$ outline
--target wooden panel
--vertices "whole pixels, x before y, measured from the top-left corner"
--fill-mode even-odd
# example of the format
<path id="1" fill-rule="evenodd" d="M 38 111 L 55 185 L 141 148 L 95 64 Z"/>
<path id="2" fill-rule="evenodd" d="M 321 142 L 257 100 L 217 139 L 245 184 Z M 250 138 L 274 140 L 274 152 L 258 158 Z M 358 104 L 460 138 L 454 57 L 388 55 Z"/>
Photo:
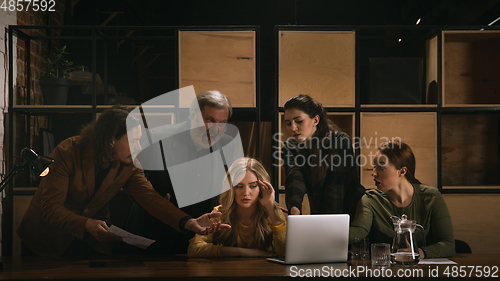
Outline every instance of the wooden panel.
<path id="1" fill-rule="evenodd" d="M 478 195 L 480 194 L 445 194 L 444 197 L 451 215 L 455 238 L 467 242 L 471 248 L 473 254 L 483 253 L 494 254 L 500 253 L 500 244 L 497 242 L 500 231 L 500 224 L 498 224 L 498 218 L 500 214 L 500 195 L 496 194 Z"/>
<path id="2" fill-rule="evenodd" d="M 354 113 L 332 113 L 327 113 L 329 119 L 339 126 L 339 128 L 353 138 L 355 130 L 354 127 Z M 283 113 L 280 113 L 280 117 L 279 120 L 278 125 L 280 129 L 280 134 L 279 141 L 280 139 L 279 150 L 279 157 L 281 157 L 281 147 L 282 143 L 286 141 L 290 137 L 287 131 Z M 278 181 L 280 189 L 284 189 L 284 184 L 286 178 L 284 168 L 280 166 L 280 176 Z"/>
<path id="3" fill-rule="evenodd" d="M 303 203 L 302 206 L 302 214 L 305 215 L 310 215 L 310 209 L 309 202 L 307 194 L 304 197 Z M 285 198 L 285 194 L 280 194 L 279 197 L 279 206 L 284 207 L 282 208 L 287 208 Z"/>
<path id="4" fill-rule="evenodd" d="M 13 197 L 14 210 L 13 211 L 13 246 L 12 244 L 13 252 L 13 256 L 21 256 L 21 240 L 17 234 L 17 230 L 21 223 L 23 217 L 28 208 L 31 201 L 33 197 L 32 195 L 17 195 Z"/>
<path id="5" fill-rule="evenodd" d="M 380 104 L 363 104 L 359 106 L 362 108 L 382 108 L 380 107 L 387 108 L 437 108 L 437 105 L 435 104 L 388 104 L 384 105 Z"/>
<path id="6" fill-rule="evenodd" d="M 371 175 L 372 169 L 373 157 L 381 143 L 388 140 L 398 139 L 410 146 L 416 158 L 416 170 L 415 175 L 422 183 L 433 186 L 437 186 L 437 155 L 436 138 L 437 134 L 436 121 L 436 113 L 361 113 L 361 137 L 360 141 L 361 151 L 361 157 L 359 161 L 362 170 L 361 175 L 361 184 L 366 188 L 376 188 Z"/>
<path id="7" fill-rule="evenodd" d="M 348 134 L 351 138 L 351 139 L 355 136 L 354 117 L 354 113 L 327 113 L 329 119 L 335 123 L 340 129 L 342 131 Z"/>
<path id="8" fill-rule="evenodd" d="M 279 202 L 278 202 L 280 207 L 286 208 L 285 194 L 279 194 Z"/>
<path id="9" fill-rule="evenodd" d="M 500 187 L 500 185 L 480 185 L 462 186 L 464 185 L 458 186 L 453 186 L 447 185 L 442 187 L 445 189 L 499 189 Z"/>
<path id="10" fill-rule="evenodd" d="M 426 96 L 426 100 L 428 104 L 437 104 L 438 87 L 437 83 L 438 79 L 437 71 L 438 59 L 437 54 L 438 46 L 438 39 L 436 35 L 430 39 L 426 41 Z"/>
<path id="11" fill-rule="evenodd" d="M 261 157 L 260 159 L 270 174 L 271 176 L 274 167 L 273 165 L 274 161 L 273 157 L 272 138 L 273 134 L 272 129 L 272 123 L 270 122 L 261 122 L 261 131 L 260 129 L 261 135 L 261 144 L 260 142 L 261 148 Z M 255 148 L 255 143 L 254 146 Z"/>
<path id="12" fill-rule="evenodd" d="M 271 174 L 272 168 L 273 158 L 271 145 L 272 141 L 271 122 L 261 122 L 260 130 L 261 144 L 261 156 L 256 156 L 256 143 L 257 139 L 256 122 L 249 122 L 239 121 L 237 122 L 229 122 L 237 127 L 238 127 L 243 146 L 243 152 L 245 157 L 250 157 L 259 159 L 267 170 L 269 174 Z"/>
<path id="13" fill-rule="evenodd" d="M 255 98 L 256 94 L 255 67 L 255 31 L 179 31 L 179 82 L 180 88 L 193 85 L 197 94 L 207 90 L 218 90 L 225 94 L 229 99 L 234 107 L 253 107 L 256 105 Z M 181 107 L 188 107 L 185 101 L 181 101 Z"/>
<path id="14" fill-rule="evenodd" d="M 242 122 L 229 122 L 237 127 L 238 127 L 242 142 L 244 156 L 249 157 L 255 157 L 253 148 L 252 150 L 250 145 L 256 143 L 256 126 L 255 122 L 246 122 L 240 121 Z"/>
<path id="15" fill-rule="evenodd" d="M 279 43 L 279 105 L 283 106 L 288 99 L 299 94 L 308 94 L 327 107 L 340 106 L 354 106 L 355 65 L 354 54 L 354 32 L 345 32 L 327 31 L 323 32 L 307 31 L 281 31 Z"/>
<path id="16" fill-rule="evenodd" d="M 446 31 L 443 36 L 443 106 L 456 106 L 462 104 L 500 104 L 500 59 L 500 55 L 498 51 L 500 48 L 500 33 L 497 31 L 458 32 Z"/>
<path id="17" fill-rule="evenodd" d="M 447 186 L 466 186 L 489 185 L 500 185 L 499 141 L 499 115 L 493 114 L 442 114 L 442 182 L 444 189 Z"/>

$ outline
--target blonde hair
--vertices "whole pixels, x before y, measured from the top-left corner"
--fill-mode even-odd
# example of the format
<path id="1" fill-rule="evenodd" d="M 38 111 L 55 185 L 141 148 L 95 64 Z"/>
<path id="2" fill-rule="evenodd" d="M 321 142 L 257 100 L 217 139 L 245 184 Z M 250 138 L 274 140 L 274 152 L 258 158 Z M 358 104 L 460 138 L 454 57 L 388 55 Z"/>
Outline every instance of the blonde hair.
<path id="1" fill-rule="evenodd" d="M 229 169 L 223 184 L 228 184 L 231 188 L 222 194 L 220 198 L 221 207 L 219 209 L 222 213 L 221 219 L 222 223 L 226 223 L 231 225 L 232 229 L 224 229 L 219 231 L 214 234 L 214 242 L 229 247 L 233 247 L 237 245 L 238 231 L 238 220 L 236 212 L 236 208 L 237 204 L 235 200 L 234 189 L 237 182 L 230 182 L 237 178 L 243 178 L 248 170 L 253 172 L 259 180 L 270 182 L 270 177 L 263 165 L 257 160 L 252 158 L 244 157 L 235 161 Z M 257 200 L 257 207 L 252 219 L 252 223 L 250 226 L 250 232 L 254 234 L 254 242 L 251 248 L 257 248 L 265 251 L 271 243 L 272 239 L 272 231 L 269 225 L 269 215 L 266 209 Z"/>

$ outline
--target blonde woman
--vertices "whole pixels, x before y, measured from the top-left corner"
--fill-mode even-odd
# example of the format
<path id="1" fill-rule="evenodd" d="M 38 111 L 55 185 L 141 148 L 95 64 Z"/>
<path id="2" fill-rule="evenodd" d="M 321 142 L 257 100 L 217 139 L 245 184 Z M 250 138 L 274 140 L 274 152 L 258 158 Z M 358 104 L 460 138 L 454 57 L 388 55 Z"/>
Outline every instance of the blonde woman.
<path id="1" fill-rule="evenodd" d="M 238 256 L 253 257 L 278 255 L 283 257 L 285 253 L 286 229 L 286 221 L 283 213 L 275 202 L 275 194 L 273 186 L 269 183 L 271 178 L 263 166 L 258 160 L 250 158 L 239 158 L 231 167 L 228 172 L 231 177 L 226 177 L 225 184 L 230 184 L 231 188 L 220 196 L 220 205 L 214 208 L 213 212 L 222 212 L 221 218 L 212 218 L 213 222 L 231 224 L 231 229 L 217 229 L 214 233 L 207 236 L 197 235 L 189 242 L 188 257 L 215 257 Z"/>

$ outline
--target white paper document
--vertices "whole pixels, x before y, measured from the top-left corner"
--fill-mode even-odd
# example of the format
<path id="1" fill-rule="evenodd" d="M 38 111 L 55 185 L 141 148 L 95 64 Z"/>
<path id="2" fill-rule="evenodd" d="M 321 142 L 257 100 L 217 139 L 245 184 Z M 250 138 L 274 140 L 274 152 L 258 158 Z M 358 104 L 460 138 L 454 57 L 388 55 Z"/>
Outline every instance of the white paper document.
<path id="1" fill-rule="evenodd" d="M 145 249 L 155 242 L 155 240 L 153 240 L 143 237 L 135 235 L 113 225 L 109 228 L 108 232 L 109 232 L 123 238 L 123 242 L 140 248 Z"/>
<path id="2" fill-rule="evenodd" d="M 437 258 L 433 259 L 421 259 L 419 262 L 419 264 L 457 264 L 457 263 L 449 259 L 445 258 Z"/>

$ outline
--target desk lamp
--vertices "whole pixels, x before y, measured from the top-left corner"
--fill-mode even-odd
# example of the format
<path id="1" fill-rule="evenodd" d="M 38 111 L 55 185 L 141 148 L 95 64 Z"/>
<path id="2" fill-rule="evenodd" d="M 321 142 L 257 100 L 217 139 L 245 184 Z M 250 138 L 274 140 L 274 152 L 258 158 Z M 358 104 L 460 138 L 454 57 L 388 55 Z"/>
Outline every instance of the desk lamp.
<path id="1" fill-rule="evenodd" d="M 21 150 L 21 157 L 25 162 L 21 165 L 15 164 L 13 168 L 0 184 L 0 192 L 2 192 L 6 186 L 17 174 L 23 170 L 25 165 L 28 165 L 30 171 L 31 177 L 35 180 L 42 176 L 46 176 L 49 172 L 48 166 L 54 162 L 54 159 L 48 157 L 42 156 L 38 156 L 35 151 L 27 147 L 26 147 Z"/>
<path id="2" fill-rule="evenodd" d="M 31 177 L 35 180 L 42 176 L 46 176 L 49 172 L 48 166 L 54 162 L 54 159 L 48 157 L 42 156 L 38 156 L 35 151 L 27 147 L 26 147 L 21 150 L 21 157 L 24 162 L 22 165 L 15 164 L 9 173 L 3 180 L 0 184 L 0 193 L 4 190 L 7 185 L 17 174 L 23 170 L 25 165 L 29 166 Z M 0 270 L 3 270 L 3 262 L 0 262 Z"/>

